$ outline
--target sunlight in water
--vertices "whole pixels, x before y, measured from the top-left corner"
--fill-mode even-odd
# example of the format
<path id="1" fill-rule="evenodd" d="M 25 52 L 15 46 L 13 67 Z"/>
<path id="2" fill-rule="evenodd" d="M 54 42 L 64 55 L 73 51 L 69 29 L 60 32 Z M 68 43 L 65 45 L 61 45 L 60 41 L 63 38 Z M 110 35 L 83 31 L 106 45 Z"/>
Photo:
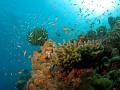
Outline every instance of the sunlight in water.
<path id="1" fill-rule="evenodd" d="M 75 0 L 74 2 L 79 5 L 79 6 L 85 10 L 87 9 L 89 12 L 93 12 L 97 15 L 101 15 L 102 14 L 108 10 L 113 10 L 115 6 L 116 1 L 115 3 L 116 0 Z"/>

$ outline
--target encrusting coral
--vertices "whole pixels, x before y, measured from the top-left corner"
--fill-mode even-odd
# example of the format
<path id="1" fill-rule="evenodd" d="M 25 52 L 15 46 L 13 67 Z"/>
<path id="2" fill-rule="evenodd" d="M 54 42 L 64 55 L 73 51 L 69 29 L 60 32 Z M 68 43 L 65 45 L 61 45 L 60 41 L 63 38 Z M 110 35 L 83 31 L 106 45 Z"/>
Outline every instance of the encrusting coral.
<path id="1" fill-rule="evenodd" d="M 27 89 L 30 90 L 36 90 L 46 88 L 47 90 L 48 86 L 50 90 L 54 90 L 52 86 L 48 83 L 52 82 L 51 83 L 53 82 L 49 79 L 52 77 L 50 70 L 50 69 L 52 62 L 50 60 L 51 52 L 52 54 L 53 50 L 54 42 L 50 40 L 47 40 L 41 48 L 41 51 L 36 51 L 34 52 L 32 58 L 31 56 L 32 66 L 32 77 L 29 81 L 27 85 Z M 50 89 L 51 88 L 53 89 Z"/>

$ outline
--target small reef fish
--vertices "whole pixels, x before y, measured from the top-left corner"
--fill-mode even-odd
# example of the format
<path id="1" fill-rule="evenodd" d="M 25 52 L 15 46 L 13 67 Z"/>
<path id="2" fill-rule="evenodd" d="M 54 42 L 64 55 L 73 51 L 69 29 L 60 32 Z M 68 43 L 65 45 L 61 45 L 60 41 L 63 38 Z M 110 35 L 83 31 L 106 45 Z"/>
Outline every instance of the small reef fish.
<path id="1" fill-rule="evenodd" d="M 28 59 L 31 59 L 31 55 L 30 56 L 29 54 Z"/>
<path id="2" fill-rule="evenodd" d="M 63 29 L 64 31 L 71 30 L 69 28 L 65 27 Z"/>
<path id="3" fill-rule="evenodd" d="M 57 32 L 54 33 L 59 37 L 61 37 L 61 35 Z"/>
<path id="4" fill-rule="evenodd" d="M 55 23 L 52 23 L 51 26 L 55 26 Z"/>
<path id="5" fill-rule="evenodd" d="M 18 74 L 22 74 L 24 72 L 20 71 L 19 70 Z"/>
<path id="6" fill-rule="evenodd" d="M 55 20 L 56 22 L 58 19 L 58 17 L 56 17 Z"/>
<path id="7" fill-rule="evenodd" d="M 43 38 L 41 37 L 40 37 L 36 40 L 41 40 Z"/>
<path id="8" fill-rule="evenodd" d="M 21 46 L 19 45 L 16 46 L 19 48 L 21 48 Z"/>
<path id="9" fill-rule="evenodd" d="M 25 57 L 27 53 L 27 52 L 26 49 L 23 53 Z"/>
<path id="10" fill-rule="evenodd" d="M 13 73 L 10 73 L 11 76 L 13 76 Z"/>
<path id="11" fill-rule="evenodd" d="M 33 32 L 32 33 L 31 31 L 30 36 L 32 36 Z"/>

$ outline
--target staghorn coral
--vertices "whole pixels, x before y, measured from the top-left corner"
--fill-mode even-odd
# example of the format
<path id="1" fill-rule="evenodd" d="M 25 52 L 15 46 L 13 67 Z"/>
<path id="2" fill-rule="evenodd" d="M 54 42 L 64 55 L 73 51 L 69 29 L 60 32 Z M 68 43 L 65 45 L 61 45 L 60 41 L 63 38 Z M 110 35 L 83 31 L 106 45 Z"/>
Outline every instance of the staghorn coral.
<path id="1" fill-rule="evenodd" d="M 78 67 L 84 67 L 88 66 L 88 67 L 92 65 L 93 64 L 95 64 L 96 60 L 100 60 L 101 59 L 101 55 L 103 52 L 103 48 L 101 44 L 99 42 L 95 41 L 91 41 L 85 42 L 81 44 L 78 43 L 80 42 L 75 41 L 77 42 L 73 42 L 77 44 L 65 43 L 62 45 L 56 46 L 54 51 L 53 52 L 52 57 L 52 61 L 53 61 L 58 65 L 69 68 Z"/>
<path id="2" fill-rule="evenodd" d="M 56 46 L 54 49 L 51 60 L 55 62 L 56 64 L 67 68 L 71 68 L 75 67 L 76 64 L 80 61 L 81 61 L 80 49 L 79 51 L 80 48 L 75 45 L 77 44 L 73 44 L 69 43 L 71 44 L 65 42 L 63 45 Z M 75 41 L 74 43 L 76 43 Z"/>
<path id="3" fill-rule="evenodd" d="M 34 28 L 32 32 L 28 34 L 28 41 L 33 45 L 38 45 L 42 46 L 48 38 L 48 34 L 46 30 L 42 27 L 40 28 Z"/>

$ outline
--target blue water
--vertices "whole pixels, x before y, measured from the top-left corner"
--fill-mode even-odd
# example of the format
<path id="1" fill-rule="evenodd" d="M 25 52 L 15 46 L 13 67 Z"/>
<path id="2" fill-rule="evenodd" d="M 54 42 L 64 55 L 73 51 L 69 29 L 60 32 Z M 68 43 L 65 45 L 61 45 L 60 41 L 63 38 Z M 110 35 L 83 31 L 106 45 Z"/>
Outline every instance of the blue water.
<path id="1" fill-rule="evenodd" d="M 15 83 L 18 79 L 19 77 L 18 72 L 23 69 L 26 69 L 31 70 L 31 63 L 28 57 L 33 51 L 38 49 L 40 47 L 30 45 L 27 40 L 27 33 L 31 31 L 33 28 L 38 27 L 42 25 L 43 26 L 47 29 L 49 35 L 50 36 L 48 37 L 57 42 L 61 42 L 64 40 L 62 39 L 69 40 L 75 38 L 81 33 L 86 33 L 89 29 L 89 25 L 85 20 L 81 20 L 84 18 L 82 16 L 78 16 L 78 11 L 77 6 L 71 5 L 71 1 L 75 1 L 73 0 L 0 0 L 0 90 L 14 90 Z M 106 25 L 108 29 L 109 27 L 108 23 L 107 25 L 107 20 L 108 14 L 104 14 L 106 15 L 93 16 L 87 17 L 91 20 L 97 23 L 94 28 L 95 29 L 98 24 L 97 21 L 95 21 L 95 17 L 99 17 L 101 20 L 101 25 Z M 120 12 L 118 12 L 120 8 L 120 6 L 116 6 L 112 11 L 110 11 L 112 16 L 119 16 Z M 70 32 L 70 34 L 65 34 L 67 33 L 61 29 L 64 27 L 74 28 L 75 30 L 74 32 Z M 27 57 L 24 57 L 23 53 L 26 49 L 27 53 Z M 61 35 L 60 39 L 59 36 L 58 38 L 55 32 L 59 33 Z M 53 26 L 48 23 L 53 22 L 54 22 L 56 26 Z M 119 0 L 112 0 L 114 1 L 118 1 L 120 4 Z M 85 12 L 84 15 L 86 14 Z"/>

